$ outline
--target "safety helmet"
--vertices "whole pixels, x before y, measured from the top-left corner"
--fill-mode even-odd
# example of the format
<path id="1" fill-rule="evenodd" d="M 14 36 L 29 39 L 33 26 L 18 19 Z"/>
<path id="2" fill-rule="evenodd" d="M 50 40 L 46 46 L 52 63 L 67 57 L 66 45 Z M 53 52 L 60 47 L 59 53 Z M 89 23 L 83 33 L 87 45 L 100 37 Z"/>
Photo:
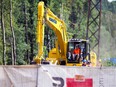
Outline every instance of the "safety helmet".
<path id="1" fill-rule="evenodd" d="M 83 62 L 87 62 L 86 58 L 85 60 L 84 58 Z"/>

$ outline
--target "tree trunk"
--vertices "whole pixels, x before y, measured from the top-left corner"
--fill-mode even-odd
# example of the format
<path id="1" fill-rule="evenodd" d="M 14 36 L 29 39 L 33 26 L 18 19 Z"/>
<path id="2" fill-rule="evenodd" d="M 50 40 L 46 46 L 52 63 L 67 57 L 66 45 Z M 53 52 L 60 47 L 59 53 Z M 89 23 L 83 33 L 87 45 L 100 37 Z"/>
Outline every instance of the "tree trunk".
<path id="1" fill-rule="evenodd" d="M 34 12 L 35 11 L 31 8 L 34 8 L 34 0 L 29 0 L 30 5 L 31 5 L 29 9 L 30 16 L 28 17 L 30 17 L 29 21 L 30 19 L 29 23 L 29 27 L 31 30 L 29 30 L 28 34 L 30 47 L 30 54 L 29 55 L 30 61 L 33 61 L 34 53 L 34 35 L 32 29 L 33 31 L 34 27 L 34 22 L 33 18 L 34 14 L 33 16 Z"/>
<path id="2" fill-rule="evenodd" d="M 28 27 L 27 18 L 27 14 L 26 3 L 24 3 L 24 22 L 25 26 L 24 24 L 25 28 L 25 41 L 27 45 L 28 43 L 28 33 L 27 29 Z M 27 48 L 26 54 L 26 58 L 28 62 L 29 63 L 30 63 L 29 54 L 29 50 Z"/>
<path id="3" fill-rule="evenodd" d="M 4 21 L 3 10 L 3 0 L 1 0 L 1 25 L 2 33 L 3 45 L 3 65 L 6 65 L 6 46 L 5 33 Z"/>
<path id="4" fill-rule="evenodd" d="M 13 44 L 11 38 L 9 38 L 10 43 L 11 47 L 11 55 L 12 59 L 11 57 L 12 63 L 12 65 L 14 65 L 14 61 L 13 50 Z"/>
<path id="5" fill-rule="evenodd" d="M 12 57 L 14 61 L 12 64 L 15 65 L 16 63 L 16 49 L 15 36 L 13 27 L 12 22 L 12 0 L 10 0 L 10 26 L 12 34 L 12 37 L 11 42 L 12 40 L 12 46 L 11 46 L 13 50 L 13 57 Z"/>

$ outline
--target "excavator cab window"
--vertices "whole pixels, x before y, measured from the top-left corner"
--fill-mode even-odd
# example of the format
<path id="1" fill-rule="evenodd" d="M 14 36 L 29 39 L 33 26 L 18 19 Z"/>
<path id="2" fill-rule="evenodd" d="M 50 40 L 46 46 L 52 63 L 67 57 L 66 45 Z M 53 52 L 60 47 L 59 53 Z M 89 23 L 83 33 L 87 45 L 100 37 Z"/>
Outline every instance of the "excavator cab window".
<path id="1" fill-rule="evenodd" d="M 87 42 L 86 41 L 82 41 L 76 40 L 74 41 L 70 41 L 68 42 L 67 53 L 67 63 L 79 63 L 86 58 L 87 54 Z"/>

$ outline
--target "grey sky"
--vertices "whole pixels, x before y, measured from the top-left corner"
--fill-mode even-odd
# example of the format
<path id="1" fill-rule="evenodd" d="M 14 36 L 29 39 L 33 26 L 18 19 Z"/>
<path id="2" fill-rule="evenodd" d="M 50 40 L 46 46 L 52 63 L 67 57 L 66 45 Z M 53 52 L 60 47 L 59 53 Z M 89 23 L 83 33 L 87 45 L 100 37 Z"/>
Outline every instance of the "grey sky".
<path id="1" fill-rule="evenodd" d="M 108 0 L 109 2 L 116 1 L 116 0 Z"/>

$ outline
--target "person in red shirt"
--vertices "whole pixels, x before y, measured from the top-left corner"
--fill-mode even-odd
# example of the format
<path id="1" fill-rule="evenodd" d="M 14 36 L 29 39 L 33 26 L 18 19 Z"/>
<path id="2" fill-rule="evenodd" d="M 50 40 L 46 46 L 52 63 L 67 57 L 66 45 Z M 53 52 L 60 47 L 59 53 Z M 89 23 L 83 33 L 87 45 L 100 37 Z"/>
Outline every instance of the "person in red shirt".
<path id="1" fill-rule="evenodd" d="M 80 59 L 81 58 L 79 58 L 81 53 L 81 49 L 79 48 L 79 44 L 78 47 L 77 45 L 73 51 L 74 56 L 73 57 L 74 61 L 76 59 L 79 63 Z"/>
<path id="2" fill-rule="evenodd" d="M 76 54 L 80 54 L 81 53 L 81 49 L 77 46 L 74 50 L 73 53 Z"/>

